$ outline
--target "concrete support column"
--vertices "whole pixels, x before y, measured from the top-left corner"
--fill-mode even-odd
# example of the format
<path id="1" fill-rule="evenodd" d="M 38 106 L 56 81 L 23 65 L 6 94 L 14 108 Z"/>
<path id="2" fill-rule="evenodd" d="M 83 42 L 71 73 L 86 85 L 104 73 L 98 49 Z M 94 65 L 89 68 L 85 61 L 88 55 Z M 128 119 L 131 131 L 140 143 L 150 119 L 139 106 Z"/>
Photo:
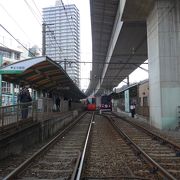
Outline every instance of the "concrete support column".
<path id="1" fill-rule="evenodd" d="M 147 19 L 147 26 L 148 48 L 149 69 L 150 101 L 150 120 L 152 125 L 160 129 L 165 129 L 172 128 L 176 127 L 178 123 L 177 114 L 177 108 L 180 104 L 180 58 L 179 54 L 180 50 L 180 5 L 179 0 L 156 0 L 153 8 Z"/>

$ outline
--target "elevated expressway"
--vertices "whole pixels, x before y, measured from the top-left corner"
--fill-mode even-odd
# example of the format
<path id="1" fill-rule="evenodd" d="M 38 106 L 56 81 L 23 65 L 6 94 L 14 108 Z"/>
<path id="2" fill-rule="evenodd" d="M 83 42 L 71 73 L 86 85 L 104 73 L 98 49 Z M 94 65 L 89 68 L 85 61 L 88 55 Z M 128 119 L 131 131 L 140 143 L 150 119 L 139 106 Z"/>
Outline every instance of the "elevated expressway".
<path id="1" fill-rule="evenodd" d="M 177 113 L 180 106 L 180 55 L 179 51 L 180 43 L 180 0 L 94 0 L 90 0 L 92 30 L 93 62 L 91 78 L 92 79 L 87 92 L 88 95 L 95 94 L 108 93 L 112 88 L 116 86 L 126 77 L 148 58 L 149 68 L 149 99 L 150 121 L 151 125 L 161 129 L 175 128 L 180 127 L 180 119 Z"/>
<path id="2" fill-rule="evenodd" d="M 153 4 L 153 0 L 145 0 L 147 1 L 139 0 L 90 0 L 91 21 L 92 29 L 92 38 L 93 60 L 91 76 L 91 80 L 86 95 L 93 95 L 91 94 L 99 95 L 110 92 L 115 87 L 147 59 L 147 39 L 146 18 Z"/>

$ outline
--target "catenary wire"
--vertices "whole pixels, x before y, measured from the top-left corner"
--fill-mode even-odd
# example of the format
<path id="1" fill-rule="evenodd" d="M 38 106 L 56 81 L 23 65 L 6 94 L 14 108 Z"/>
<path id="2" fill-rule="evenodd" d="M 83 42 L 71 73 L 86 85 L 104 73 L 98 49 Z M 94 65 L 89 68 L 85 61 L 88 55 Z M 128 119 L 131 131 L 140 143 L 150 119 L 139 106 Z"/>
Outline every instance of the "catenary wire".
<path id="1" fill-rule="evenodd" d="M 8 16 L 12 19 L 17 26 L 24 34 L 28 39 L 30 41 L 31 41 L 28 35 L 27 34 L 20 25 L 13 17 L 1 3 L 0 4 L 1 8 L 5 11 Z"/>
<path id="2" fill-rule="evenodd" d="M 35 56 L 32 52 L 27 49 L 24 45 L 11 34 L 1 23 L 0 25 L 2 28 L 3 29 L 17 42 L 25 49 L 33 56 Z"/>

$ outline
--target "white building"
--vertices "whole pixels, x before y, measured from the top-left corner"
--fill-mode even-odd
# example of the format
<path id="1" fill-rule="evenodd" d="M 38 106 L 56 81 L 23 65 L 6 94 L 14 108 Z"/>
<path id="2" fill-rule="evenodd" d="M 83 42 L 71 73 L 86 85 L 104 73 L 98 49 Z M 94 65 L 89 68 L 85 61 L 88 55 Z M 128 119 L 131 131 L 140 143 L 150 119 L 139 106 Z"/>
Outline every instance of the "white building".
<path id="1" fill-rule="evenodd" d="M 74 82 L 79 86 L 80 68 L 80 63 L 79 65 L 80 57 L 80 27 L 79 11 L 75 5 L 74 4 L 68 5 L 64 5 L 64 6 L 59 2 L 61 1 L 57 1 L 55 6 L 51 7 L 43 8 L 43 19 L 44 27 L 45 43 L 46 55 L 50 57 L 53 60 L 58 62 L 63 67 Z"/>
<path id="2" fill-rule="evenodd" d="M 11 105 L 15 103 L 16 102 L 18 89 L 16 86 L 14 89 L 13 85 L 7 82 L 3 81 L 2 84 L 2 106 L 9 105 Z M 11 49 L 7 47 L 0 46 L 0 55 L 2 58 L 2 65 L 0 65 L 1 66 L 5 66 L 12 63 L 19 61 L 21 56 L 21 52 L 13 49 Z M 14 103 L 13 100 L 12 95 L 14 91 L 15 95 L 14 93 Z"/>

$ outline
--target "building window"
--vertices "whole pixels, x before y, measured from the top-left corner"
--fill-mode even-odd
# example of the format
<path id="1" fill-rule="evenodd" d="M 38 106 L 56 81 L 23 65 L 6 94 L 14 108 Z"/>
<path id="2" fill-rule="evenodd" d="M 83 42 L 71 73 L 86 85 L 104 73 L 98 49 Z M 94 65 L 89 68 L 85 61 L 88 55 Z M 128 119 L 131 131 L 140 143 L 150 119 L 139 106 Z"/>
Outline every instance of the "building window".
<path id="1" fill-rule="evenodd" d="M 8 58 L 12 58 L 12 53 L 7 51 L 0 50 L 0 54 L 2 54 L 2 56 Z"/>
<path id="2" fill-rule="evenodd" d="M 14 59 L 19 60 L 20 60 L 20 53 L 14 53 Z"/>
<path id="3" fill-rule="evenodd" d="M 2 93 L 11 93 L 11 88 L 10 83 L 6 82 L 2 82 Z"/>

